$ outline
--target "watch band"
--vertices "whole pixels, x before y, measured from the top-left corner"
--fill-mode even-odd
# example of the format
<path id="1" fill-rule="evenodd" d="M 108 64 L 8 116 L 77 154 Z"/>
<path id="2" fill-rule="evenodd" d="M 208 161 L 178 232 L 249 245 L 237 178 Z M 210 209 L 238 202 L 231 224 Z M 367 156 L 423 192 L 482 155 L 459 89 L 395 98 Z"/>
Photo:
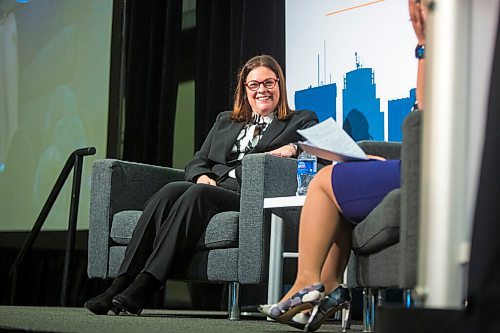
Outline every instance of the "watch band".
<path id="1" fill-rule="evenodd" d="M 418 44 L 415 49 L 415 56 L 417 59 L 421 59 L 425 58 L 425 45 L 423 44 Z"/>
<path id="2" fill-rule="evenodd" d="M 289 145 L 294 147 L 296 152 L 295 156 L 298 156 L 302 150 L 301 149 L 299 145 L 295 143 L 289 143 Z"/>

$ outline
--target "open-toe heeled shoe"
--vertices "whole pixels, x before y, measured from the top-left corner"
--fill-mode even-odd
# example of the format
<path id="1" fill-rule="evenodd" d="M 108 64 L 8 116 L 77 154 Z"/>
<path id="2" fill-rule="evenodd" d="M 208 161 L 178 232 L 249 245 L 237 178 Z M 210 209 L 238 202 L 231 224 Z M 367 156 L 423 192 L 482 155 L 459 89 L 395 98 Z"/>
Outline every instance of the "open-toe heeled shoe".
<path id="1" fill-rule="evenodd" d="M 259 311 L 278 322 L 286 324 L 298 313 L 318 306 L 323 300 L 325 296 L 325 290 L 322 283 L 317 283 L 304 288 L 295 294 L 290 298 L 275 304 L 271 304 L 261 305 L 258 307 Z"/>
<path id="2" fill-rule="evenodd" d="M 324 301 L 317 307 L 314 308 L 304 329 L 305 332 L 313 332 L 319 329 L 325 320 L 331 317 L 338 311 L 343 309 L 347 309 L 347 317 L 349 316 L 351 300 L 351 294 L 349 289 L 341 285 L 325 297 Z"/>
<path id="3" fill-rule="evenodd" d="M 293 316 L 287 324 L 288 325 L 292 327 L 296 328 L 300 330 L 304 330 L 305 327 L 309 320 L 310 316 L 310 311 L 306 311 L 308 312 L 300 312 Z"/>

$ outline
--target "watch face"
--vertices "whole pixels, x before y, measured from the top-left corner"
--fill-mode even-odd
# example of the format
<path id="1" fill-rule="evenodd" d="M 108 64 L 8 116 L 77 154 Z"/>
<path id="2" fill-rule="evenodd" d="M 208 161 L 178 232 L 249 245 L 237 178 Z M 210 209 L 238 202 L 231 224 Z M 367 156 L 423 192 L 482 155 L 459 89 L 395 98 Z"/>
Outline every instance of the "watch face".
<path id="1" fill-rule="evenodd" d="M 415 56 L 417 59 L 421 59 L 424 58 L 425 52 L 425 45 L 417 45 L 416 49 L 415 50 Z"/>

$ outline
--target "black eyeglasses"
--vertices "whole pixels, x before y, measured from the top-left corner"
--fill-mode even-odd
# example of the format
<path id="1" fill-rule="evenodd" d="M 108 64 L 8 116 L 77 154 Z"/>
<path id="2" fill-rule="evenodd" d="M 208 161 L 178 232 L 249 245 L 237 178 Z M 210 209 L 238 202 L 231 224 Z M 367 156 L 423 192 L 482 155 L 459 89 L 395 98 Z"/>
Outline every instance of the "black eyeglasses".
<path id="1" fill-rule="evenodd" d="M 243 84 L 252 91 L 257 91 L 259 88 L 261 84 L 267 89 L 271 89 L 274 88 L 279 79 L 275 78 L 267 78 L 266 80 L 262 81 L 252 80 Z"/>

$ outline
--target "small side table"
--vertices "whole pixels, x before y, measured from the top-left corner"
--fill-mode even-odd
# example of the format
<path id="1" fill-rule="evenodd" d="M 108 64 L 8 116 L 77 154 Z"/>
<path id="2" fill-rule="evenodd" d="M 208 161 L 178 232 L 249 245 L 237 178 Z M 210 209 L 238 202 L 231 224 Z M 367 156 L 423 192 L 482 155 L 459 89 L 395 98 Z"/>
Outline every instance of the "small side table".
<path id="1" fill-rule="evenodd" d="M 264 198 L 264 207 L 262 208 L 271 210 L 270 250 L 269 259 L 268 297 L 266 303 L 271 304 L 278 302 L 281 296 L 283 265 L 283 258 L 298 258 L 298 253 L 292 252 L 284 252 L 283 219 L 276 214 L 280 209 L 295 207 L 302 207 L 305 201 L 306 196 L 289 196 L 285 197 Z"/>

